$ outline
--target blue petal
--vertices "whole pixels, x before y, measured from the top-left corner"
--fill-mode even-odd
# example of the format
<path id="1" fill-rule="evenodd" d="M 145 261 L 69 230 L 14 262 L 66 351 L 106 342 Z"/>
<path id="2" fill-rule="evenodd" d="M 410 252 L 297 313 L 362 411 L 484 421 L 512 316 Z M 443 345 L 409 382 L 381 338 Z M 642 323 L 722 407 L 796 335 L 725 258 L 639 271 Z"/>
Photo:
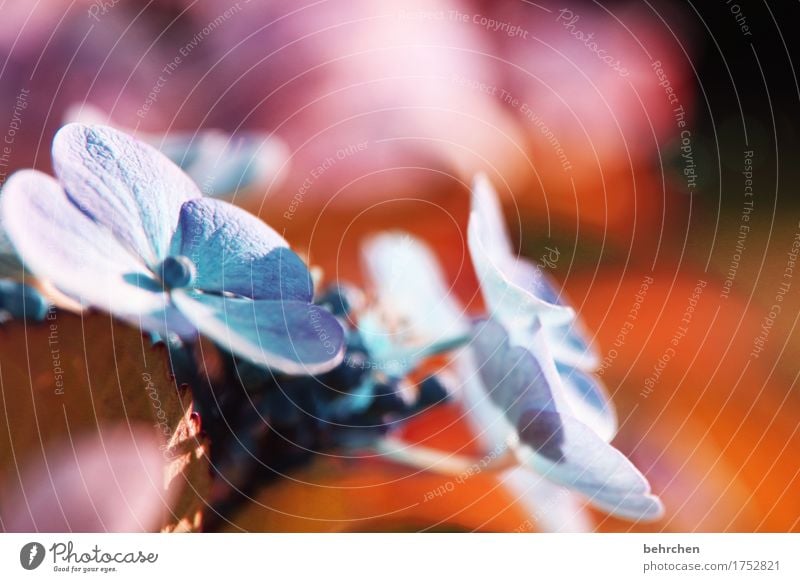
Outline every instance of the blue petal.
<path id="1" fill-rule="evenodd" d="M 558 325 L 570 322 L 576 316 L 572 309 L 553 300 L 541 282 L 542 276 L 539 269 L 513 254 L 497 196 L 485 177 L 477 176 L 472 195 L 472 207 L 468 228 L 468 243 L 474 267 L 479 278 L 482 292 L 490 312 L 508 326 L 523 328 L 531 326 L 537 317 L 545 325 Z"/>
<path id="2" fill-rule="evenodd" d="M 289 374 L 312 375 L 330 371 L 343 360 L 345 341 L 344 331 L 337 319 L 324 309 L 308 303 L 295 301 L 258 301 L 204 294 L 187 290 L 177 290 L 172 293 L 173 301 L 186 317 L 205 335 L 212 339 L 222 348 L 254 363 Z"/>
<path id="3" fill-rule="evenodd" d="M 581 321 L 577 318 L 565 324 L 556 326 L 546 326 L 544 332 L 548 337 L 548 341 L 556 361 L 586 371 L 594 370 L 599 364 L 600 358 L 587 339 L 587 334 Z M 564 294 L 559 291 L 553 279 L 545 273 L 540 270 L 537 276 L 537 295 L 546 301 L 563 306 L 567 305 Z"/>
<path id="4" fill-rule="evenodd" d="M 547 478 L 584 494 L 591 503 L 619 517 L 647 520 L 658 519 L 664 511 L 661 502 L 651 492 L 647 480 L 622 453 L 602 440 L 587 426 L 572 418 L 564 417 L 562 421 L 562 445 L 563 459 L 553 460 L 528 447 L 523 447 L 522 459 Z"/>
<path id="5" fill-rule="evenodd" d="M 156 312 L 167 307 L 168 299 L 166 294 L 154 289 L 152 276 L 149 270 L 117 240 L 109 230 L 94 222 L 74 206 L 54 179 L 36 170 L 23 170 L 12 175 L 7 182 L 0 197 L 0 213 L 5 230 L 27 268 L 37 277 L 50 281 L 61 291 L 86 305 L 94 306 L 124 317 Z"/>
<path id="6" fill-rule="evenodd" d="M 510 335 L 504 327 L 494 319 L 488 319 L 476 325 L 472 346 L 481 380 L 495 406 L 501 409 L 513 426 L 518 426 L 521 416 L 530 409 L 549 411 L 558 415 L 570 413 L 555 366 L 547 364 L 551 357 L 547 351 L 540 329 L 528 335 L 525 347 L 512 344 Z"/>
<path id="7" fill-rule="evenodd" d="M 72 123 L 61 128 L 54 138 L 53 155 L 56 173 L 71 199 L 90 218 L 112 232 L 129 249 L 153 268 L 164 258 L 176 227 L 181 206 L 186 201 L 200 196 L 198 189 L 189 177 L 157 150 L 123 133 L 108 127 Z"/>
<path id="8" fill-rule="evenodd" d="M 541 474 L 555 482 L 582 493 L 595 505 L 619 517 L 647 520 L 658 519 L 664 511 L 657 497 L 653 496 L 647 480 L 622 453 L 602 440 L 595 432 L 574 418 L 561 417 L 561 434 L 563 441 L 560 446 L 563 457 L 557 461 L 537 452 L 531 447 L 523 447 L 521 458 Z"/>
<path id="9" fill-rule="evenodd" d="M 183 314 L 180 310 L 170 303 L 163 308 L 152 312 L 130 315 L 121 315 L 120 317 L 129 323 L 138 327 L 143 330 L 159 336 L 172 339 L 176 336 L 182 340 L 195 340 L 198 334 L 198 330 Z"/>
<path id="10" fill-rule="evenodd" d="M 276 232 L 259 219 L 240 208 L 219 200 L 202 198 L 186 202 L 181 209 L 179 227 L 171 244 L 170 255 L 184 255 L 193 262 L 197 270 L 193 286 L 197 289 L 219 293 L 225 292 L 255 299 L 310 302 L 313 295 L 313 284 L 306 265 L 288 246 L 287 242 Z"/>
<path id="11" fill-rule="evenodd" d="M 462 383 L 461 392 L 465 409 L 465 418 L 476 435 L 484 450 L 500 452 L 507 448 L 515 436 L 515 428 L 492 401 L 489 389 L 483 384 L 479 370 L 486 362 L 479 362 L 474 349 L 460 350 L 454 361 L 456 372 Z"/>

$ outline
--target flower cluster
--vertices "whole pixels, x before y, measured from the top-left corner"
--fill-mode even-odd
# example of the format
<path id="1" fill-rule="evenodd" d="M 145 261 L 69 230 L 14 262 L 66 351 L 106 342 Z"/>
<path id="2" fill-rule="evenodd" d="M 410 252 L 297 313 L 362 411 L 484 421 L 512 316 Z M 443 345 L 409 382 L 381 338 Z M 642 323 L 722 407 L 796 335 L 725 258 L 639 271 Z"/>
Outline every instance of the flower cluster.
<path id="1" fill-rule="evenodd" d="M 432 462 L 438 453 L 398 442 L 394 429 L 410 416 L 447 399 L 459 402 L 480 440 L 493 455 L 513 462 L 502 467 L 510 483 L 523 483 L 526 500 L 541 504 L 558 486 L 579 493 L 594 505 L 613 514 L 632 519 L 655 519 L 663 510 L 644 477 L 611 443 L 618 424 L 607 394 L 592 372 L 599 362 L 576 315 L 541 269 L 514 254 L 496 195 L 484 177 L 475 179 L 468 232 L 469 250 L 486 305 L 485 318 L 468 318 L 444 280 L 434 255 L 422 242 L 402 233 L 381 234 L 366 245 L 363 258 L 376 298 L 368 303 L 359 291 L 341 282 L 325 290 L 315 289 L 307 267 L 282 237 L 259 219 L 225 201 L 203 197 L 195 182 L 161 152 L 110 127 L 72 123 L 58 131 L 52 148 L 56 179 L 33 169 L 17 172 L 7 181 L 0 198 L 0 217 L 9 241 L 29 272 L 80 307 L 104 310 L 167 343 L 175 377 L 191 386 L 221 486 L 214 491 L 215 515 L 223 516 L 262 481 L 308 460 L 310 452 L 370 448 L 431 471 L 453 464 Z M 222 356 L 222 369 L 204 376 L 192 345 L 200 335 L 214 341 Z M 444 356 L 446 370 L 415 384 L 408 379 L 432 355 Z M 43 306 L 23 297 L 22 312 Z"/>
<path id="2" fill-rule="evenodd" d="M 53 143 L 53 161 L 58 180 L 32 169 L 15 172 L 4 186 L 0 210 L 5 231 L 27 268 L 36 276 L 51 282 L 58 290 L 83 305 L 100 308 L 149 331 L 191 340 L 199 331 L 227 349 L 255 363 L 289 373 L 319 373 L 334 367 L 342 359 L 343 329 L 330 313 L 312 304 L 313 286 L 306 266 L 277 232 L 246 212 L 226 202 L 203 197 L 194 182 L 157 150 L 108 127 L 68 124 L 58 131 Z"/>

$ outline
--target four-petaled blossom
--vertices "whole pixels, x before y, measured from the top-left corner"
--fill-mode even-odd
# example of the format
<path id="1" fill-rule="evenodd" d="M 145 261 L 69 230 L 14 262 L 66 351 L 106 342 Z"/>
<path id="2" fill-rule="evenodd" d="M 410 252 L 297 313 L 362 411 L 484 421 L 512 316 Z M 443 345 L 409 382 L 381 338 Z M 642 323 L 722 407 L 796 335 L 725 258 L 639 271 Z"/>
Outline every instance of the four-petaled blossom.
<path id="1" fill-rule="evenodd" d="M 7 234 L 28 269 L 36 276 L 50 281 L 57 289 L 85 305 L 100 308 L 145 330 L 193 339 L 199 331 L 229 351 L 255 363 L 288 373 L 313 374 L 331 369 L 342 360 L 344 339 L 341 325 L 328 311 L 312 304 L 313 285 L 307 268 L 279 234 L 251 214 L 223 201 L 203 197 L 191 179 L 161 153 L 119 131 L 107 127 L 69 124 L 57 132 L 52 148 L 56 179 L 35 170 L 21 170 L 10 177 L 0 198 L 0 214 Z"/>
<path id="2" fill-rule="evenodd" d="M 616 414 L 602 385 L 589 373 L 597 366 L 597 356 L 591 349 L 573 309 L 569 307 L 539 268 L 514 254 L 497 197 L 487 180 L 479 175 L 474 184 L 468 238 L 471 259 L 478 274 L 489 317 L 473 326 L 471 344 L 456 355 L 454 365 L 460 378 L 467 415 L 488 451 L 510 450 L 521 464 L 555 484 L 584 495 L 592 504 L 617 516 L 635 519 L 656 519 L 664 512 L 659 499 L 651 494 L 646 478 L 610 443 L 617 430 Z M 388 235 L 367 247 L 367 262 L 373 274 L 381 272 L 375 265 L 386 265 L 406 254 L 405 265 L 392 285 L 375 281 L 380 296 L 396 299 L 403 294 L 402 313 L 407 335 L 412 332 L 436 343 L 462 334 L 465 323 L 461 308 L 448 292 L 439 269 L 422 243 L 404 244 L 397 235 Z M 503 481 L 534 507 L 549 506 L 556 519 L 541 519 L 555 529 L 571 520 L 575 528 L 585 527 L 571 498 L 520 469 L 504 472 Z M 404 459 L 414 458 L 411 450 L 401 453 Z M 430 315 L 435 306 L 436 319 Z"/>
<path id="3" fill-rule="evenodd" d="M 600 383 L 587 373 L 597 364 L 597 358 L 588 348 L 572 309 L 565 304 L 537 268 L 513 253 L 497 197 L 487 180 L 479 175 L 474 184 L 468 236 L 470 249 L 490 318 L 478 325 L 466 368 L 470 373 L 464 390 L 472 411 L 480 411 L 483 423 L 492 416 L 493 437 L 499 444 L 511 437 L 512 449 L 521 461 L 549 479 L 584 494 L 591 503 L 615 515 L 635 519 L 656 519 L 664 512 L 661 503 L 651 492 L 648 482 L 623 454 L 609 444 L 618 429 L 613 407 Z"/>

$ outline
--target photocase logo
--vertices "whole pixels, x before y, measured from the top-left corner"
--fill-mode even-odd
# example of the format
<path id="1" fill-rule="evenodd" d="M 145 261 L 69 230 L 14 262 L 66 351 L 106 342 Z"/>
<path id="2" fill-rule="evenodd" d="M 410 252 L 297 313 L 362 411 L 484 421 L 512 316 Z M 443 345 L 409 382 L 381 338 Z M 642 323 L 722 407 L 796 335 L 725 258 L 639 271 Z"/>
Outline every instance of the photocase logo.
<path id="1" fill-rule="evenodd" d="M 44 546 L 37 542 L 30 542 L 23 546 L 20 552 L 20 562 L 23 568 L 27 570 L 33 570 L 40 566 L 44 559 L 46 554 Z"/>

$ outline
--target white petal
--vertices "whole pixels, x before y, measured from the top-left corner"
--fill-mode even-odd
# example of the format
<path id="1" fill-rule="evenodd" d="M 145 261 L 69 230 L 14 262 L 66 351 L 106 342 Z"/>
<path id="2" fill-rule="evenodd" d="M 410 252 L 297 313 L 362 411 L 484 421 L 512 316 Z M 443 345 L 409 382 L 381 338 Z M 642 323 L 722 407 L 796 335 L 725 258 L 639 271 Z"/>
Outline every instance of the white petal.
<path id="1" fill-rule="evenodd" d="M 154 286 L 153 276 L 141 261 L 120 244 L 109 230 L 94 222 L 73 205 L 60 186 L 53 178 L 35 170 L 24 170 L 11 175 L 0 197 L 0 211 L 4 228 L 27 268 L 37 277 L 51 281 L 59 290 L 84 304 L 100 308 L 120 316 L 133 318 L 164 309 L 167 305 L 167 295 Z"/>
<path id="2" fill-rule="evenodd" d="M 524 328 L 532 325 L 535 318 L 539 318 L 544 325 L 559 325 L 570 322 L 575 316 L 574 310 L 570 307 L 549 301 L 542 296 L 539 269 L 515 256 L 512 252 L 496 195 L 484 178 L 478 177 L 475 182 L 472 198 L 472 206 L 468 228 L 468 242 L 473 264 L 481 284 L 481 289 L 490 312 L 508 327 Z"/>
<path id="3" fill-rule="evenodd" d="M 534 451 L 532 447 L 524 445 L 519 448 L 520 459 L 528 464 L 538 472 L 556 483 L 566 486 L 585 495 L 591 503 L 616 516 L 638 520 L 658 519 L 664 510 L 659 500 L 652 494 L 647 480 L 623 454 L 603 440 L 589 428 L 576 419 L 562 416 L 561 440 L 559 447 L 562 457 L 558 461 Z"/>

